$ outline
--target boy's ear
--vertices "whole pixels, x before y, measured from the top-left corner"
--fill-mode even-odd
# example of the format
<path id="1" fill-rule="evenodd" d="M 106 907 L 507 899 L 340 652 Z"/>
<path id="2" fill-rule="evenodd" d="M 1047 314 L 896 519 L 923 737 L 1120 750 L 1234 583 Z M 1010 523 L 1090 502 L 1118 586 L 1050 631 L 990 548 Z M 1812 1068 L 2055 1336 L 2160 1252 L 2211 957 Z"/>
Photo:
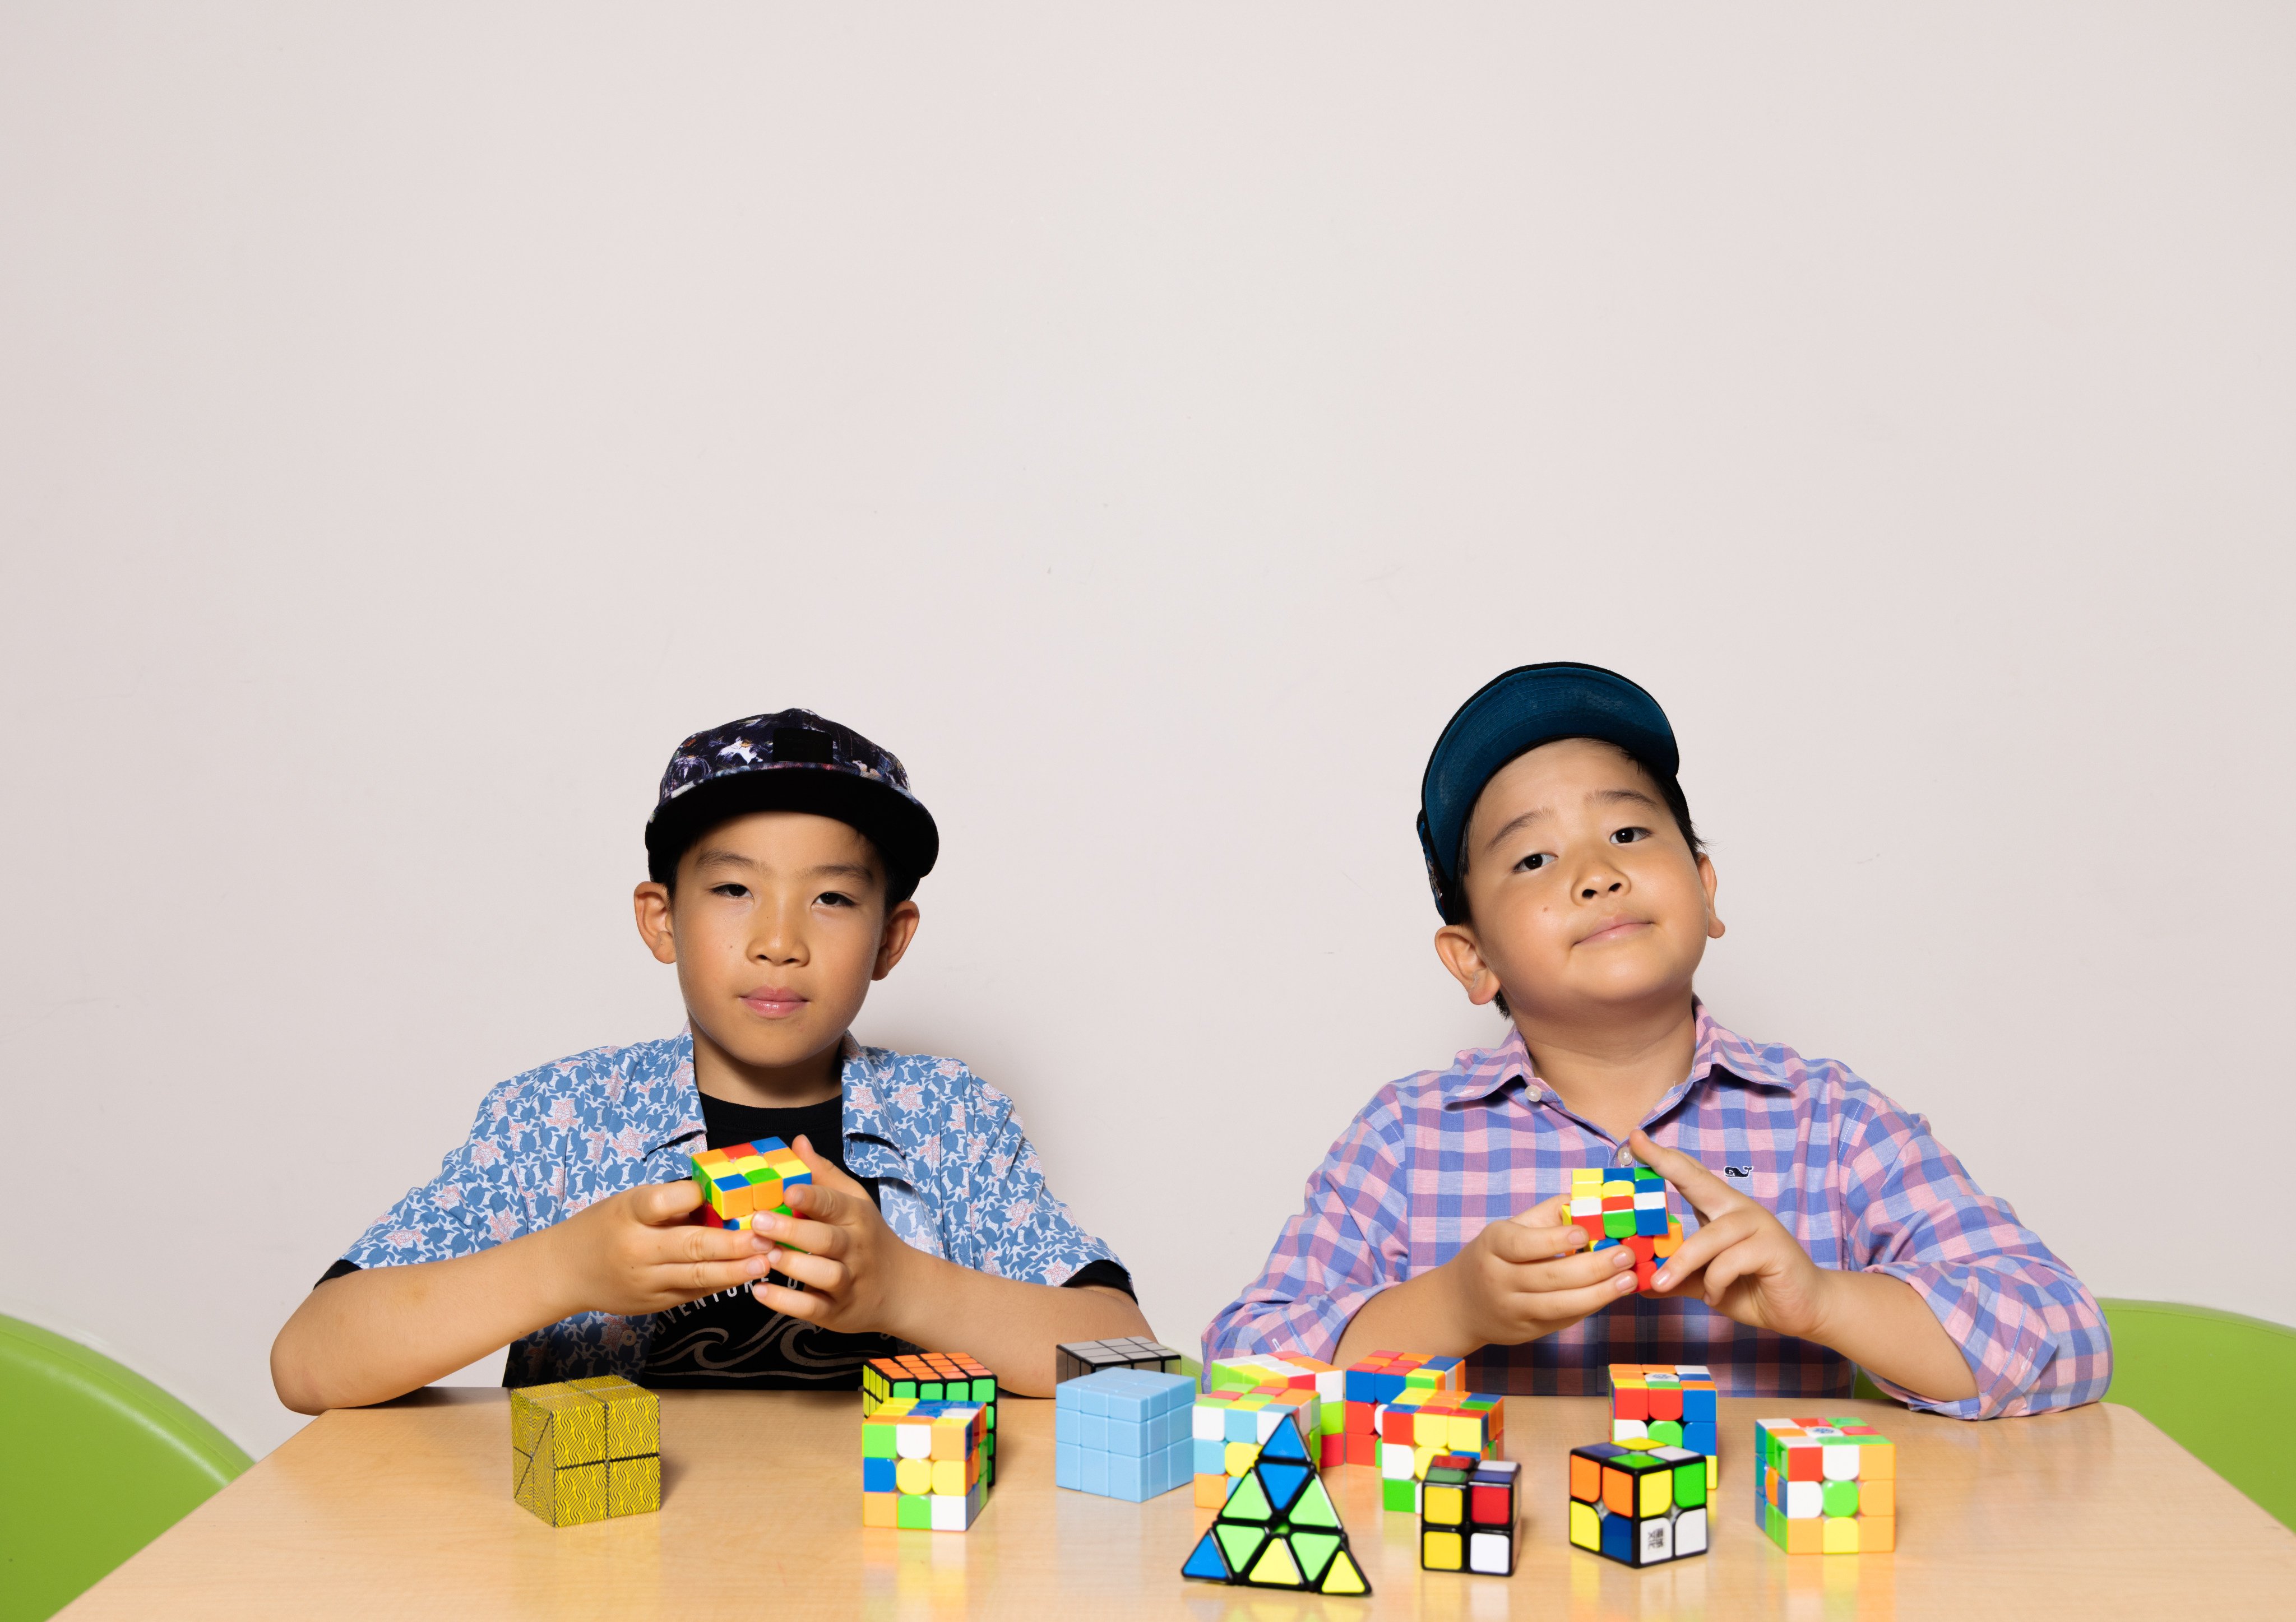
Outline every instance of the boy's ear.
<path id="1" fill-rule="evenodd" d="M 636 923 L 643 940 L 658 962 L 673 965 L 676 960 L 670 890 L 664 884 L 651 881 L 638 884 L 633 897 Z"/>
<path id="2" fill-rule="evenodd" d="M 913 900 L 906 899 L 888 910 L 881 935 L 879 947 L 872 971 L 872 979 L 884 979 L 905 954 L 921 922 L 921 911 Z"/>
<path id="3" fill-rule="evenodd" d="M 1715 903 L 1718 883 L 1718 875 L 1711 861 L 1705 854 L 1700 853 L 1695 859 L 1704 891 L 1708 920 L 1707 935 L 1708 938 L 1720 938 L 1725 935 L 1726 927 L 1715 910 Z"/>
<path id="4" fill-rule="evenodd" d="M 1480 1007 L 1490 1004 L 1502 989 L 1498 978 L 1485 961 L 1472 925 L 1447 924 L 1434 937 L 1434 947 L 1446 967 L 1464 987 L 1472 1003 Z"/>

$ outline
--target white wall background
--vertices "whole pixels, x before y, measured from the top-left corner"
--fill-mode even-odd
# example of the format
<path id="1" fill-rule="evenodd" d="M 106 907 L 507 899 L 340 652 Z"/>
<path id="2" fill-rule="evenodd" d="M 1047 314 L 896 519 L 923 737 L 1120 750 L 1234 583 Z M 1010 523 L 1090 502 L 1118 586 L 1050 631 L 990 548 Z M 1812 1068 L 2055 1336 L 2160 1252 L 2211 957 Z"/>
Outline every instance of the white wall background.
<path id="1" fill-rule="evenodd" d="M 1496 1035 L 1439 971 L 1411 824 L 1426 750 L 1458 700 L 1510 663 L 1577 656 L 1628 670 L 1671 709 L 1731 927 L 1702 983 L 1729 1022 L 1853 1064 L 1915 1109 L 2104 1293 L 2175 1298 L 2296 1321 L 2296 1276 L 2277 1248 L 2290 1129 L 2292 430 L 2296 430 L 2296 14 L 2270 4 L 1614 7 L 526 5 L 32 4 L 0 12 L 0 1307 L 104 1345 L 263 1450 L 291 1431 L 264 1366 L 275 1329 L 338 1249 L 456 1140 L 488 1083 L 562 1052 L 674 1029 L 678 1004 L 627 922 L 654 777 L 685 731 L 791 702 L 842 717 L 903 753 L 946 833 L 918 948 L 864 1014 L 866 1039 L 960 1054 L 1017 1096 L 1064 1194 L 1132 1263 L 1158 1330 L 1186 1341 L 1255 1267 L 1327 1141 L 1380 1083 Z M 2195 1208 L 2181 1158 L 2252 1164 Z"/>

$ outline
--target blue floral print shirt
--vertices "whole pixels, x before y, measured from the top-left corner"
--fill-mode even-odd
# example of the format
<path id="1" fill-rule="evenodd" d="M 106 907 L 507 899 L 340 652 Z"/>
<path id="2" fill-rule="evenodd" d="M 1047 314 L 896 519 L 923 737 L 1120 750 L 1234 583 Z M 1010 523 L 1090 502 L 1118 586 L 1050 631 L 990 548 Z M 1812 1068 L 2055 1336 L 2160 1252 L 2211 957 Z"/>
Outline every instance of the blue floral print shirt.
<path id="1" fill-rule="evenodd" d="M 689 1155 L 706 1143 L 688 1031 L 672 1038 L 593 1050 L 539 1067 L 493 1088 L 482 1102 L 467 1140 L 446 1158 L 435 1180 L 411 1191 L 344 1253 L 344 1260 L 368 1268 L 458 1257 L 555 1225 L 595 1202 L 645 1183 L 681 1181 L 690 1175 Z M 847 1036 L 843 1069 L 845 1162 L 854 1178 L 877 1178 L 882 1215 L 897 1235 L 917 1249 L 992 1275 L 1057 1286 L 1096 1259 L 1118 1260 L 1108 1245 L 1083 1230 L 1050 1191 L 1011 1100 L 955 1060 L 861 1046 Z M 518 1386 L 611 1373 L 637 1380 L 645 1366 L 654 1318 L 589 1312 L 545 1326 L 512 1346 L 504 1383 Z"/>

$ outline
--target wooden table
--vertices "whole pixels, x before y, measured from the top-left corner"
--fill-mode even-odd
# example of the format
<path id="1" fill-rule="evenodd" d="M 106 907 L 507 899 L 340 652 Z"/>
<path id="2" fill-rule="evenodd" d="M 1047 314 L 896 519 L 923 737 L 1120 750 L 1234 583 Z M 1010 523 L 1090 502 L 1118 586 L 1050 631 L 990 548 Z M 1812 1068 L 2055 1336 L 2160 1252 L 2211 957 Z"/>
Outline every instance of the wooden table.
<path id="1" fill-rule="evenodd" d="M 1562 1535 L 1566 1453 L 1606 1429 L 1599 1399 L 1512 1398 L 1506 1436 L 1527 1479 L 1521 1559 L 1512 1580 L 1418 1570 L 1414 1518 L 1382 1513 L 1374 1472 L 1357 1466 L 1326 1472 L 1374 1596 L 1357 1602 L 1189 1583 L 1177 1574 L 1207 1512 L 1182 1491 L 1138 1506 L 1054 1487 L 1050 1403 L 1005 1398 L 998 1485 L 977 1526 L 964 1535 L 861 1527 L 857 1397 L 814 1394 L 663 1393 L 665 1506 L 658 1514 L 557 1530 L 511 1502 L 506 1399 L 499 1391 L 433 1389 L 381 1407 L 322 1417 L 99 1585 L 64 1614 L 78 1622 L 107 1618 L 676 1618 L 829 1616 L 879 1620 L 964 1615 L 1094 1619 L 1111 1615 L 1247 1622 L 1396 1615 L 1442 1618 L 2288 1618 L 2296 1614 L 2296 1538 L 2130 1410 L 2107 1404 L 2043 1418 L 1972 1425 L 1853 1401 L 1825 1409 L 1873 1413 L 1899 1447 L 1898 1551 L 1891 1555 L 1786 1557 L 1752 1525 L 1749 1483 L 1752 1420 L 1795 1405 L 1776 1399 L 1725 1400 L 1718 1502 L 1710 1554 L 1643 1572 L 1571 1549 Z"/>

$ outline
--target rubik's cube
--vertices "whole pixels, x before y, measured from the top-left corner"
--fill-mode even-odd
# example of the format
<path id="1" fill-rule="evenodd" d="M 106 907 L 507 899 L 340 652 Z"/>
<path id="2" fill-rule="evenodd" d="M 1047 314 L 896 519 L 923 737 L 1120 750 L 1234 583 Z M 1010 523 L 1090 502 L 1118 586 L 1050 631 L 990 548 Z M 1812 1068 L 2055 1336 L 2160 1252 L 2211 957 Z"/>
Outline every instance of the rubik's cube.
<path id="1" fill-rule="evenodd" d="M 706 1149 L 692 1157 L 692 1176 L 701 1191 L 704 1201 L 700 1220 L 708 1226 L 747 1230 L 757 1213 L 792 1215 L 784 1199 L 786 1188 L 811 1183 L 813 1174 L 790 1147 L 776 1136 L 725 1149 Z"/>
<path id="2" fill-rule="evenodd" d="M 1391 1512 L 1410 1513 L 1420 1508 L 1422 1487 L 1439 1456 L 1496 1457 L 1503 1446 L 1505 1405 L 1502 1397 L 1408 1386 L 1394 1401 L 1374 1408 L 1384 1509 Z"/>
<path id="3" fill-rule="evenodd" d="M 1706 1552 L 1709 1542 L 1707 1460 L 1685 1449 L 1601 1444 L 1572 1450 L 1569 1468 L 1569 1539 L 1573 1544 L 1629 1566 L 1644 1567 Z"/>
<path id="4" fill-rule="evenodd" d="M 1368 1595 L 1371 1587 L 1351 1552 L 1343 1524 L 1315 1465 L 1308 1461 L 1301 1433 L 1291 1422 L 1279 1422 L 1247 1471 L 1234 1479 L 1214 1521 L 1197 1542 L 1182 1569 L 1183 1577 L 1219 1583 L 1345 1595 Z"/>
<path id="5" fill-rule="evenodd" d="M 964 1532 L 974 1522 L 984 1505 L 988 1486 L 985 1474 L 986 1409 L 976 1404 L 900 1397 L 882 1401 L 862 1421 L 864 1526 Z"/>
<path id="6" fill-rule="evenodd" d="M 1665 1182 L 1655 1171 L 1640 1167 L 1582 1168 L 1572 1171 L 1569 1219 L 1588 1234 L 1592 1251 L 1623 1244 L 1634 1249 L 1638 1290 L 1650 1290 L 1658 1264 L 1675 1254 L 1682 1243 L 1682 1224 L 1669 1214 Z"/>
<path id="7" fill-rule="evenodd" d="M 1755 1507 L 1758 1526 L 1788 1553 L 1888 1552 L 1895 1549 L 1895 1446 L 1871 1425 L 1857 1418 L 1817 1419 L 1758 1420 L 1754 1434 L 1762 1477 Z"/>
<path id="8" fill-rule="evenodd" d="M 1380 1405 L 1393 1403 L 1407 1390 L 1464 1393 L 1464 1365 L 1463 1358 L 1375 1351 L 1346 1370 L 1342 1377 L 1344 1453 L 1346 1462 L 1377 1467 L 1381 1462 L 1381 1440 L 1375 1415 Z"/>
<path id="9" fill-rule="evenodd" d="M 1422 1569 L 1507 1576 L 1514 1572 L 1519 1465 L 1513 1462 L 1452 1454 L 1437 1456 L 1427 1470 L 1423 1486 L 1420 1539 Z"/>
<path id="10" fill-rule="evenodd" d="M 1139 1503 L 1187 1484 L 1191 1474 L 1193 1380 L 1184 1375 L 1118 1367 L 1063 1381 L 1056 1387 L 1054 1477 L 1057 1487 Z"/>
<path id="11" fill-rule="evenodd" d="M 1344 1372 L 1330 1364 L 1301 1356 L 1259 1354 L 1217 1362 L 1210 1366 L 1207 1385 L 1213 1389 L 1256 1389 L 1273 1386 L 1315 1392 L 1318 1399 L 1317 1429 L 1307 1439 L 1320 1468 L 1345 1462 Z"/>
<path id="12" fill-rule="evenodd" d="M 1132 1368 L 1168 1374 L 1193 1373 L 1186 1365 L 1193 1362 L 1170 1348 L 1147 1339 L 1134 1337 L 1056 1346 L 1055 1352 L 1055 1379 L 1057 1384 L 1106 1370 Z"/>
<path id="13" fill-rule="evenodd" d="M 863 1413 L 865 1418 L 885 1402 L 899 1399 L 973 1404 L 984 1409 L 983 1480 L 994 1487 L 997 1438 L 998 1388 L 993 1372 L 976 1360 L 962 1353 L 921 1352 L 908 1355 L 872 1359 L 864 1364 L 862 1374 Z"/>
<path id="14" fill-rule="evenodd" d="M 1612 1364 L 1608 1367 L 1612 1389 L 1611 1442 L 1621 1444 L 1648 1443 L 1661 1446 L 1678 1446 L 1708 1457 L 1710 1489 L 1717 1484 L 1718 1389 L 1708 1369 L 1702 1365 L 1653 1365 Z"/>
<path id="15" fill-rule="evenodd" d="M 1194 1499 L 1197 1507 L 1218 1508 L 1226 1502 L 1236 1480 L 1246 1475 L 1280 1429 L 1289 1428 L 1298 1439 L 1293 1443 L 1305 1457 L 1307 1438 L 1317 1435 L 1321 1403 L 1314 1390 L 1271 1385 L 1250 1390 L 1223 1389 L 1199 1394 L 1192 1405 L 1191 1429 Z"/>
<path id="16" fill-rule="evenodd" d="M 512 1389 L 510 1399 L 513 1500 L 546 1522 L 560 1527 L 658 1511 L 661 1501 L 659 1400 L 655 1394 L 614 1375 Z"/>

